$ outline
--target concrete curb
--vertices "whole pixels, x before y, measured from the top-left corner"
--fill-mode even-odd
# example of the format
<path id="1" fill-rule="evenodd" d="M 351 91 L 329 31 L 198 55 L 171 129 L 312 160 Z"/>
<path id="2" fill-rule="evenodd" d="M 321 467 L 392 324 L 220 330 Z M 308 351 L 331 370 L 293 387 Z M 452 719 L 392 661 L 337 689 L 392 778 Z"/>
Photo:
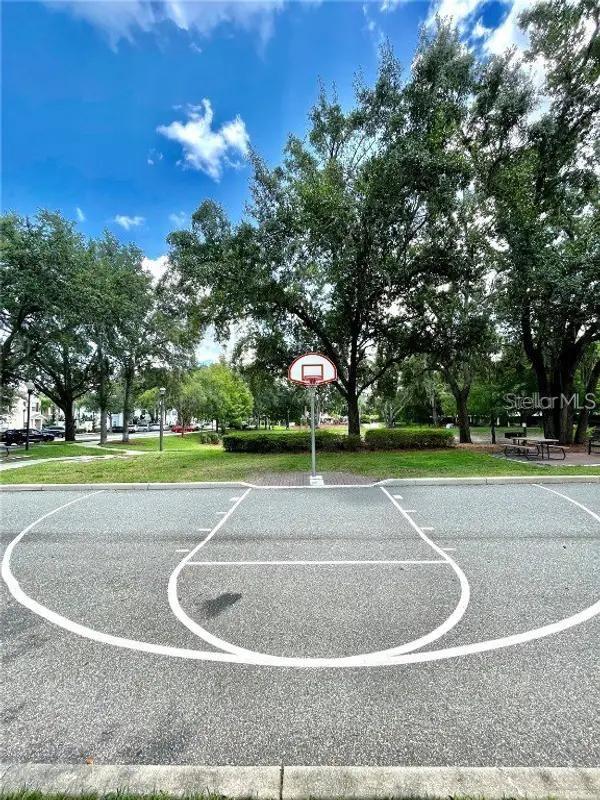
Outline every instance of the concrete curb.
<path id="1" fill-rule="evenodd" d="M 280 797 L 281 767 L 211 767 L 152 765 L 99 765 L 13 764 L 3 766 L 7 771 L 1 776 L 3 793 L 19 791 L 24 789 L 72 795 L 91 793 L 105 794 L 126 791 L 137 794 L 152 794 L 163 792 L 177 796 L 196 794 L 218 794 L 233 798 L 256 798 L 260 800 L 276 800 Z"/>
<path id="2" fill-rule="evenodd" d="M 327 484 L 323 486 L 296 485 L 284 486 L 259 485 L 241 481 L 204 482 L 144 483 L 104 483 L 70 484 L 0 484 L 0 492 L 23 491 L 146 491 L 204 489 L 225 488 L 282 489 L 357 489 L 383 485 L 402 486 L 462 486 L 485 485 L 554 484 L 600 483 L 600 475 L 575 475 L 563 476 L 541 475 L 539 476 L 507 476 L 454 478 L 450 477 L 430 478 L 391 478 L 371 483 L 359 484 Z"/>
<path id="3" fill-rule="evenodd" d="M 450 796 L 483 797 L 487 800 L 502 800 L 507 797 L 534 800 L 597 800 L 600 795 L 600 768 L 508 767 L 385 767 L 251 766 L 245 767 L 227 766 L 107 765 L 3 764 L 0 773 L 4 793 L 26 789 L 73 795 L 122 791 L 143 794 L 163 792 L 174 796 L 213 793 L 237 800 L 250 797 L 265 800 L 381 800 L 385 798 L 446 798 Z"/>

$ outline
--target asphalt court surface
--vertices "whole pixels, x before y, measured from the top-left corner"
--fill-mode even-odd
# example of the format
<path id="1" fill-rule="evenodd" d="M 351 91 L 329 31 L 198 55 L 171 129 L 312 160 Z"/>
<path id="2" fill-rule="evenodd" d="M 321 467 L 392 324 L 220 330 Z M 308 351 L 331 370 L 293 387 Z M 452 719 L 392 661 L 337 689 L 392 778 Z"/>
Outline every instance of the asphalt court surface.
<path id="1" fill-rule="evenodd" d="M 600 757 L 597 724 L 600 713 L 600 487 L 591 483 L 546 487 L 531 485 L 269 489 L 227 488 L 149 492 L 10 492 L 0 495 L 5 578 L 2 626 L 4 641 L 3 761 L 76 762 L 91 756 L 98 763 L 257 764 L 331 764 L 596 766 Z"/>

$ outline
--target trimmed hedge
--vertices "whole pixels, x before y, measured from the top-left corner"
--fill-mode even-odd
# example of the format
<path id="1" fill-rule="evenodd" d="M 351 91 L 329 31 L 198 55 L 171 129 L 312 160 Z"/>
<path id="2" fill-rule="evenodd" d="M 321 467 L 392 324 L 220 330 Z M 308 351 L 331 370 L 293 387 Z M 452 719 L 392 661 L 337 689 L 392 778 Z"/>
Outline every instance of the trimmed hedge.
<path id="1" fill-rule="evenodd" d="M 220 434 L 216 432 L 206 431 L 199 431 L 197 435 L 199 443 L 204 444 L 219 444 L 221 440 Z"/>
<path id="2" fill-rule="evenodd" d="M 263 431 L 250 431 L 246 432 L 227 433 L 223 437 L 223 446 L 227 452 L 264 453 L 303 452 L 310 450 L 310 432 L 302 431 Z M 362 445 L 360 437 L 326 430 L 316 431 L 316 447 L 322 451 L 354 451 L 360 449 Z"/>
<path id="3" fill-rule="evenodd" d="M 454 437 L 452 431 L 446 429 L 424 428 L 375 428 L 367 430 L 365 436 L 365 442 L 367 447 L 374 450 L 420 449 L 434 449 L 450 447 L 454 444 Z"/>

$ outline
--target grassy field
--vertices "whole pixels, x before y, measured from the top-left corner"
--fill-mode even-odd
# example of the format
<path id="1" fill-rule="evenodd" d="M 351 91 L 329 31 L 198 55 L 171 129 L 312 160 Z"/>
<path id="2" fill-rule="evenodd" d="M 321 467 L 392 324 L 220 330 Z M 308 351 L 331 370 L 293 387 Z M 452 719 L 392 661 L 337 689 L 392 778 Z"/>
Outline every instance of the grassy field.
<path id="1" fill-rule="evenodd" d="M 220 446 L 197 445 L 186 450 L 169 449 L 162 453 L 149 453 L 137 456 L 122 455 L 113 459 L 90 462 L 64 462 L 48 463 L 0 472 L 0 484 L 32 483 L 156 482 L 217 481 L 249 480 L 269 473 L 306 472 L 309 468 L 309 454 L 240 454 L 224 452 Z M 342 472 L 368 476 L 374 480 L 395 477 L 530 475 L 600 474 L 600 468 L 555 467 L 544 469 L 531 464 L 513 462 L 475 451 L 458 448 L 445 450 L 339 453 L 323 453 L 318 456 L 318 472 Z"/>
<path id="2" fill-rule="evenodd" d="M 99 456 L 108 454 L 99 448 L 86 446 L 84 444 L 59 442 L 32 443 L 28 452 L 22 446 L 17 449 L 11 450 L 11 455 L 7 457 L 3 454 L 1 459 L 2 463 L 9 463 L 12 461 L 21 461 L 25 459 L 56 458 L 63 457 L 86 456 Z"/>
<path id="3" fill-rule="evenodd" d="M 200 433 L 187 433 L 182 436 L 181 434 L 171 434 L 163 436 L 163 446 L 165 451 L 187 451 L 197 449 L 200 445 Z M 159 436 L 137 438 L 133 435 L 129 442 L 125 443 L 112 441 L 107 443 L 106 448 L 113 451 L 121 449 L 154 452 L 159 452 Z"/>
<path id="4" fill-rule="evenodd" d="M 166 792 L 155 794 L 137 795 L 123 790 L 117 792 L 105 794 L 83 793 L 77 795 L 78 800 L 170 800 L 181 795 L 170 795 Z M 73 794 L 53 793 L 46 793 L 34 790 L 25 789 L 17 792 L 0 793 L 1 800 L 73 800 Z M 225 796 L 209 792 L 204 793 L 188 793 L 183 796 L 188 800 L 228 800 Z M 475 800 L 475 798 L 464 796 L 452 795 L 452 800 Z M 505 800 L 516 800 L 514 796 L 506 795 Z M 420 800 L 419 796 L 414 796 L 411 800 Z M 477 800 L 485 800 L 484 796 L 478 796 Z M 553 800 L 549 796 L 546 800 Z"/>

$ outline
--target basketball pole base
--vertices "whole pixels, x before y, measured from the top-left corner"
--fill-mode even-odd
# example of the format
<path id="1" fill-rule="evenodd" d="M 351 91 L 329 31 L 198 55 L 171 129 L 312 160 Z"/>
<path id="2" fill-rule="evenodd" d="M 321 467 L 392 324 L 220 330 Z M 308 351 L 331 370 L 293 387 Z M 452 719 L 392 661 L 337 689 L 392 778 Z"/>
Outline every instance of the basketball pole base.
<path id="1" fill-rule="evenodd" d="M 316 387 L 312 386 L 310 389 L 311 405 L 311 483 L 317 477 L 316 472 L 316 451 L 315 428 L 315 403 Z"/>

